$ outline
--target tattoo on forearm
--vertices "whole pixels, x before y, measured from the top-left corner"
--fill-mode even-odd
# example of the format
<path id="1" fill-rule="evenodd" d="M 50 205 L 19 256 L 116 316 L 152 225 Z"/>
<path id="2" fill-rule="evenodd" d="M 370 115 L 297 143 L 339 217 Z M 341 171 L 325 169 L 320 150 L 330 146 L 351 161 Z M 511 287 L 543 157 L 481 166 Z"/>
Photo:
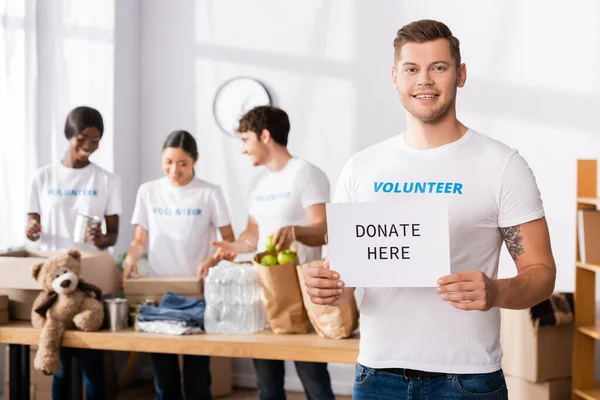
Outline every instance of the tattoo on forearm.
<path id="1" fill-rule="evenodd" d="M 508 250 L 514 261 L 521 255 L 525 252 L 523 245 L 523 238 L 520 234 L 520 225 L 500 229 L 505 241 Z"/>

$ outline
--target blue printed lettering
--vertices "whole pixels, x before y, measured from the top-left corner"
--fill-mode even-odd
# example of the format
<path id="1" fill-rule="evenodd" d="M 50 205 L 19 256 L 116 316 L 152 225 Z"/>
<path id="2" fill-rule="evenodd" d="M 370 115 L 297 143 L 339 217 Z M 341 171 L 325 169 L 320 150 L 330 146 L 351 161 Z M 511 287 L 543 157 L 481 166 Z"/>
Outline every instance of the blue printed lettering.
<path id="1" fill-rule="evenodd" d="M 375 193 L 381 192 L 390 193 L 416 193 L 414 194 L 422 193 L 451 194 L 457 194 L 462 195 L 463 184 L 454 182 L 383 182 L 375 181 L 374 184 L 373 189 Z"/>

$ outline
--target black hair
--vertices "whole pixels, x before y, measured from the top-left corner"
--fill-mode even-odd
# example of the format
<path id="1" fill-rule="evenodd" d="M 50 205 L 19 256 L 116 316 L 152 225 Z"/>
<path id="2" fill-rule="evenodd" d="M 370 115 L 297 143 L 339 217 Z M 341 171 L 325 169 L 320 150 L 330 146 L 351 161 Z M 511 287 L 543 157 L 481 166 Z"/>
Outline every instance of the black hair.
<path id="1" fill-rule="evenodd" d="M 290 129 L 290 123 L 287 113 L 279 108 L 271 106 L 259 106 L 250 110 L 240 119 L 237 131 L 240 133 L 251 131 L 255 132 L 259 138 L 264 128 L 269 131 L 273 140 L 280 145 L 287 146 L 288 140 L 288 136 Z"/>
<path id="2" fill-rule="evenodd" d="M 179 148 L 183 150 L 195 160 L 199 159 L 198 158 L 198 152 L 196 140 L 194 138 L 189 132 L 182 130 L 178 130 L 169 134 L 165 141 L 163 146 L 163 150 L 167 148 Z"/>
<path id="3" fill-rule="evenodd" d="M 66 120 L 64 132 L 67 139 L 69 140 L 86 129 L 92 127 L 97 128 L 102 138 L 104 128 L 103 119 L 99 111 L 93 108 L 85 106 L 81 106 L 72 110 L 68 115 Z"/>

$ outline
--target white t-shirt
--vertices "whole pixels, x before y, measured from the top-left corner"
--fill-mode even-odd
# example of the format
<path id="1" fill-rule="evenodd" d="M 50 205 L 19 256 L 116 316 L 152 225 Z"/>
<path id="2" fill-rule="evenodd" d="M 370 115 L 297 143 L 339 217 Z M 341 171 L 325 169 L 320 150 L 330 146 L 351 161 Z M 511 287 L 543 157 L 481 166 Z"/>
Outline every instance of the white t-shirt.
<path id="1" fill-rule="evenodd" d="M 60 161 L 44 166 L 37 171 L 34 177 L 30 194 L 29 206 L 27 213 L 39 213 L 43 232 L 39 239 L 41 251 L 63 250 L 70 248 L 76 248 L 83 251 L 97 251 L 98 249 L 92 244 L 74 242 L 73 237 L 76 219 L 78 214 L 100 217 L 103 221 L 105 216 L 118 215 L 122 213 L 120 179 L 115 175 L 92 163 L 81 169 L 77 169 L 65 167 Z"/>
<path id="2" fill-rule="evenodd" d="M 201 263 L 215 251 L 211 243 L 216 238 L 217 228 L 229 225 L 230 220 L 226 204 L 219 186 L 194 178 L 188 185 L 181 187 L 172 186 L 169 182 L 166 177 L 142 184 L 138 190 L 135 207 L 131 223 L 142 227 L 148 231 L 148 276 L 195 276 Z"/>
<path id="3" fill-rule="evenodd" d="M 297 158 L 291 158 L 282 170 L 275 172 L 267 171 L 263 177 L 259 180 L 256 187 L 251 194 L 249 214 L 254 217 L 259 229 L 258 253 L 265 251 L 267 239 L 270 235 L 275 234 L 278 229 L 289 225 L 302 226 L 308 226 L 308 220 L 305 213 L 305 209 L 316 204 L 327 203 L 330 197 L 330 187 L 328 179 L 322 171 L 305 160 Z M 322 246 L 312 247 L 297 242 L 293 244 L 298 248 L 298 257 L 300 264 L 322 258 Z"/>
<path id="4" fill-rule="evenodd" d="M 335 193 L 335 202 L 375 202 L 393 198 L 443 196 L 449 206 L 449 221 L 451 272 L 479 270 L 496 279 L 503 238 L 499 228 L 518 225 L 544 217 L 544 211 L 534 175 L 523 158 L 514 150 L 499 142 L 470 129 L 466 134 L 456 142 L 430 150 L 416 150 L 407 145 L 402 135 L 391 138 L 354 155 L 346 165 L 340 176 Z M 359 363 L 374 368 L 404 368 L 443 373 L 489 373 L 501 368 L 502 349 L 499 342 L 500 326 L 500 313 L 498 307 L 486 312 L 458 310 L 442 300 L 434 288 L 366 288 L 360 309 L 361 333 Z"/>

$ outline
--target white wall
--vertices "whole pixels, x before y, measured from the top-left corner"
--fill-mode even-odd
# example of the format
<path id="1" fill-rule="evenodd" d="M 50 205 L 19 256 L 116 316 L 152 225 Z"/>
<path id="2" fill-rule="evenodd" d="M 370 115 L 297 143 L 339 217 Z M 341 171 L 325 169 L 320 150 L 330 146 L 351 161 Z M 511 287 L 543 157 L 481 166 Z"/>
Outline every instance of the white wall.
<path id="1" fill-rule="evenodd" d="M 142 131 L 141 177 L 143 181 L 160 176 L 159 150 L 166 135 L 174 129 L 190 129 L 199 141 L 201 157 L 197 170 L 198 175 L 223 186 L 238 235 L 245 225 L 249 183 L 254 173 L 246 159 L 239 154 L 240 142 L 220 134 L 211 112 L 213 94 L 220 83 L 236 75 L 250 75 L 264 82 L 272 92 L 276 103 L 290 113 L 292 128 L 289 148 L 294 154 L 305 158 L 323 168 L 333 183 L 346 159 L 357 150 L 403 131 L 404 112 L 391 87 L 392 43 L 396 30 L 413 19 L 430 18 L 445 21 L 461 41 L 463 59 L 469 68 L 467 86 L 459 92 L 458 115 L 467 125 L 518 148 L 534 169 L 545 203 L 558 270 L 557 290 L 574 290 L 575 168 L 577 158 L 599 156 L 600 134 L 594 117 L 600 108 L 598 67 L 600 63 L 600 5 L 594 0 L 565 2 L 467 1 L 432 0 L 424 2 L 377 0 L 320 0 L 289 2 L 250 0 L 186 0 L 175 3 L 161 0 L 147 0 L 142 3 L 141 107 Z M 515 273 L 512 263 L 504 253 L 500 271 L 503 276 Z M 244 375 L 248 369 L 237 369 L 241 380 Z"/>
<path id="2" fill-rule="evenodd" d="M 141 7 L 140 0 L 129 0 L 115 2 L 115 44 L 114 91 L 115 95 L 114 104 L 114 140 L 113 144 L 114 164 L 114 172 L 121 177 L 123 213 L 120 219 L 120 226 L 118 242 L 115 248 L 115 256 L 127 250 L 128 243 L 132 240 L 134 230 L 130 223 L 138 187 L 141 182 L 141 167 L 142 153 L 139 146 L 143 141 L 143 136 L 141 130 L 141 25 Z"/>

